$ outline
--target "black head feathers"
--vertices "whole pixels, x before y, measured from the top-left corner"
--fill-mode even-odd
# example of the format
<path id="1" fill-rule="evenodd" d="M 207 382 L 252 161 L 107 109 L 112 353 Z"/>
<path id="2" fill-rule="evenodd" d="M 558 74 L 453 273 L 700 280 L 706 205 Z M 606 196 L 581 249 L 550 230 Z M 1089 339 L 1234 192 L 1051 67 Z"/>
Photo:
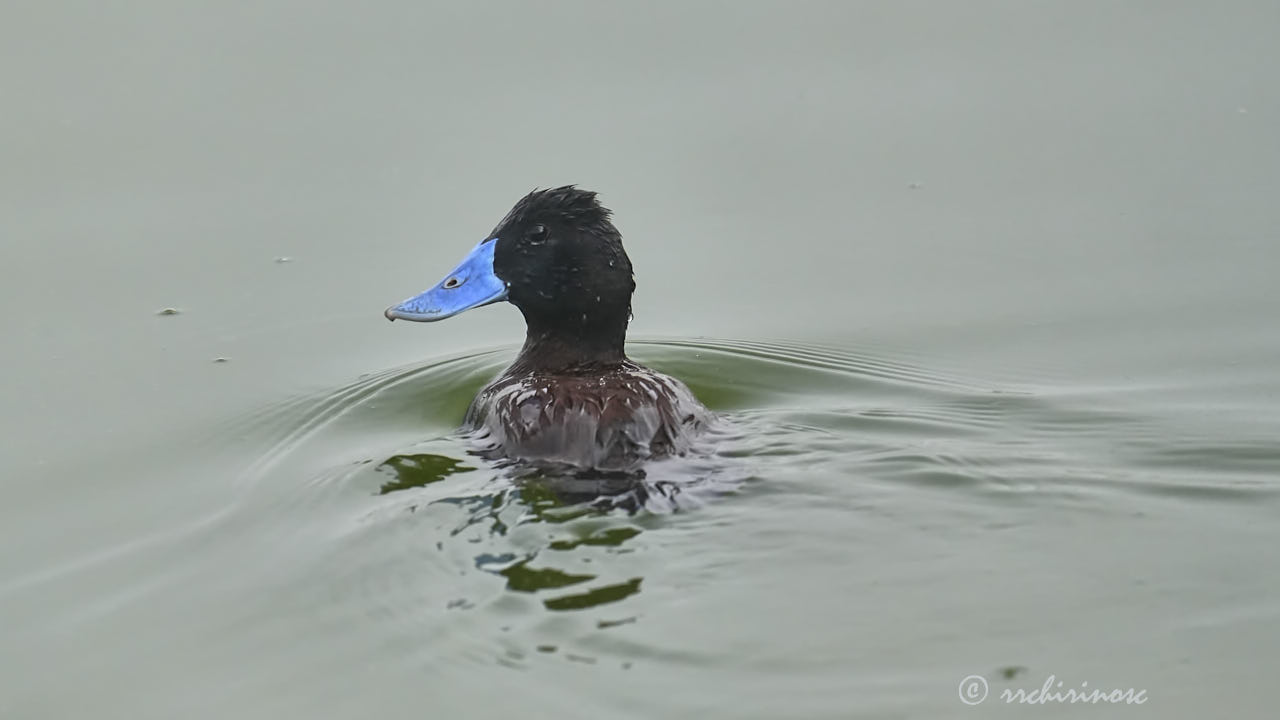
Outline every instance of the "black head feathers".
<path id="1" fill-rule="evenodd" d="M 499 237 L 505 228 L 538 221 L 559 220 L 591 232 L 604 238 L 615 238 L 620 235 L 611 222 L 611 211 L 600 204 L 596 192 L 579 189 L 572 184 L 555 188 L 536 189 L 519 200 L 493 231 L 489 237 Z"/>

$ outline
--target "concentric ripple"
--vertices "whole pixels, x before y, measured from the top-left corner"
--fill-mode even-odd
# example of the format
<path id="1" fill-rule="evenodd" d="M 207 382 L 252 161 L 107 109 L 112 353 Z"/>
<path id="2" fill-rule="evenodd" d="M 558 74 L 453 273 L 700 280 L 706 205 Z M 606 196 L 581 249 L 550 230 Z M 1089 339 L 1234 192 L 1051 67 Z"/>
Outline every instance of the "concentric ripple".
<path id="1" fill-rule="evenodd" d="M 1169 431 L 1154 419 L 1114 410 L 1094 395 L 988 385 L 879 356 L 813 345 L 678 339 L 633 343 L 635 359 L 680 378 L 718 415 L 718 421 L 690 455 L 649 464 L 642 485 L 614 492 L 596 483 L 576 493 L 538 473 L 521 472 L 475 457 L 456 430 L 470 400 L 515 354 L 512 348 L 473 353 L 372 374 L 334 391 L 285 403 L 259 425 L 275 428 L 279 440 L 242 474 L 246 508 L 261 520 L 253 530 L 274 553 L 255 567 L 273 582 L 301 588 L 338 622 L 360 627 L 381 657 L 392 650 L 428 667 L 441 660 L 426 649 L 446 644 L 454 660 L 522 668 L 553 659 L 626 666 L 638 659 L 696 664 L 715 660 L 645 636 L 642 628 L 683 592 L 733 564 L 735 550 L 722 536 L 730 527 L 759 543 L 751 531 L 762 513 L 846 512 L 850 521 L 883 522 L 899 505 L 946 503 L 956 508 L 1043 503 L 1113 512 L 1125 495 L 1192 492 L 1162 470 L 1179 456 L 1144 447 L 1141 440 Z M 1146 453 L 1150 474 L 1130 465 L 1125 475 L 1081 459 Z M 1276 483 L 1254 478 L 1214 489 L 1215 493 L 1275 493 Z M 1270 457 L 1260 449 L 1230 469 L 1246 473 Z"/>

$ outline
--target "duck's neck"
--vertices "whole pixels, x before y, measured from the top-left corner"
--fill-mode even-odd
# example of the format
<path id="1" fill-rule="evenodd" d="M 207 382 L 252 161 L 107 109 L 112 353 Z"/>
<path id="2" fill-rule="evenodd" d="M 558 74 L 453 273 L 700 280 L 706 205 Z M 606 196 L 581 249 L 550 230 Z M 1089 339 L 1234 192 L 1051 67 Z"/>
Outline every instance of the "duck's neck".
<path id="1" fill-rule="evenodd" d="M 569 373 L 612 369 L 626 361 L 625 340 L 628 312 L 616 317 L 598 317 L 582 316 L 571 321 L 548 323 L 526 317 L 528 327 L 525 342 L 516 360 L 508 370 L 508 374 L 525 374 L 530 372 Z"/>

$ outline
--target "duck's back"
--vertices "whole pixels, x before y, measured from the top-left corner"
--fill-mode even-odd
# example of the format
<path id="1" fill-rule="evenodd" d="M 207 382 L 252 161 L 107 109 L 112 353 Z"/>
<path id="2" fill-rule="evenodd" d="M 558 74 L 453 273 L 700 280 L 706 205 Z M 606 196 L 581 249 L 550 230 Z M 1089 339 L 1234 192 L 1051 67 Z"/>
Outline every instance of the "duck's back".
<path id="1" fill-rule="evenodd" d="M 697 433 L 706 424 L 709 414 L 682 382 L 627 361 L 610 371 L 563 374 L 539 373 L 502 376 L 479 393 L 467 413 L 467 425 L 476 431 L 476 440 L 498 454 L 512 458 L 563 463 L 579 467 L 611 470 L 631 468 L 642 461 L 686 452 Z"/>

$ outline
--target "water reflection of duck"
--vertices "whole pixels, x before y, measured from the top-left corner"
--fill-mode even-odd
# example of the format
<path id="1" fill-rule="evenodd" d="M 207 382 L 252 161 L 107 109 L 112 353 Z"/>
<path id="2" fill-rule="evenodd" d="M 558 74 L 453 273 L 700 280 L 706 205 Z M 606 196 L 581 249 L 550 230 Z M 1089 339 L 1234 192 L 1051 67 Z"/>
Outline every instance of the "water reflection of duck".
<path id="1" fill-rule="evenodd" d="M 567 464 L 576 468 L 631 470 L 647 459 L 684 454 L 710 415 L 683 383 L 630 361 L 624 353 L 625 332 L 631 315 L 631 296 L 635 286 L 632 267 L 608 210 L 598 203 L 595 193 L 568 186 L 532 192 L 520 200 L 491 233 L 443 281 L 425 292 L 385 310 L 389 320 L 437 321 L 479 306 L 505 300 L 520 308 L 527 325 L 526 341 L 513 364 L 474 398 L 465 419 L 492 456 Z"/>

